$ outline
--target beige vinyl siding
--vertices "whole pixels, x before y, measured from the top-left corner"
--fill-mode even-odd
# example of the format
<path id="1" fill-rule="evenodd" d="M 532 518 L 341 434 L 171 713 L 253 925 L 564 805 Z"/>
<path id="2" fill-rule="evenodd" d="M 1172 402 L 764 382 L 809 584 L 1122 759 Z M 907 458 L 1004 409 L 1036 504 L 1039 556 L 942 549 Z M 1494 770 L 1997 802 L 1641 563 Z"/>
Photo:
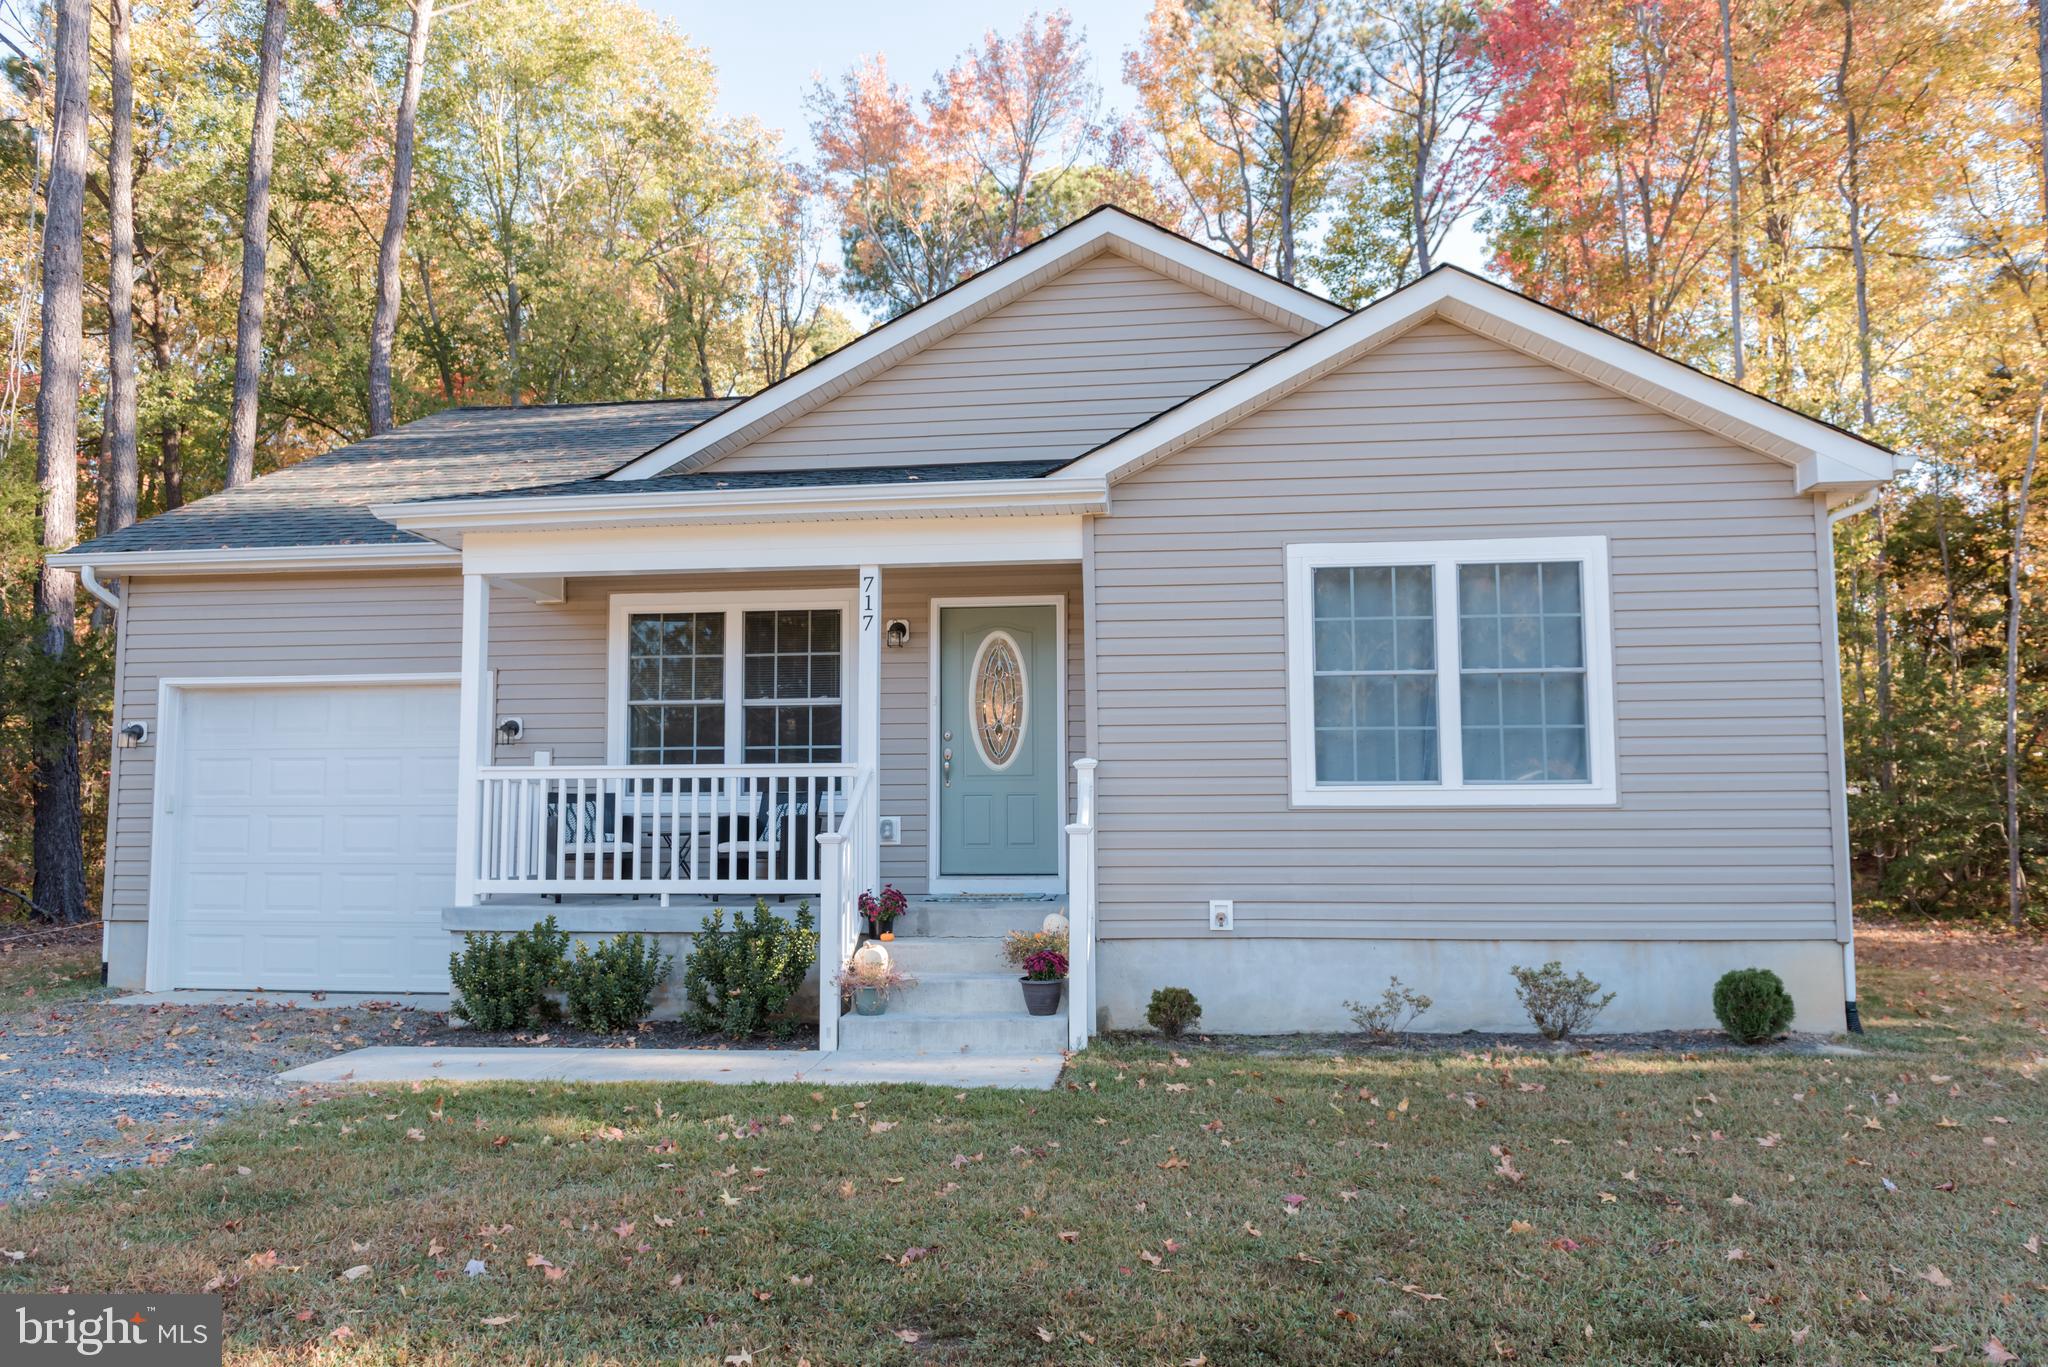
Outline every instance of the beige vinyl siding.
<path id="1" fill-rule="evenodd" d="M 132 577 L 125 586 L 117 721 L 145 721 L 151 729 L 149 745 L 115 751 L 111 774 L 112 820 L 105 915 L 109 921 L 146 921 L 158 724 L 159 682 L 166 678 L 203 678 L 452 673 L 458 671 L 461 628 L 460 580 L 454 574 L 425 572 L 387 575 L 247 575 L 200 578 Z"/>
<path id="2" fill-rule="evenodd" d="M 1106 938 L 1202 935 L 1206 900 L 1234 898 L 1237 935 L 1337 937 L 1834 939 L 1837 924 L 1819 522 L 1786 468 L 1450 324 L 1432 321 L 1348 367 L 1119 484 L 1095 537 L 1101 915 Z M 1611 557 L 1620 803 L 1607 809 L 1293 809 L 1288 800 L 1283 562 L 1288 543 L 1535 536 L 1606 535 Z"/>
<path id="3" fill-rule="evenodd" d="M 1111 252 L 1104 252 L 810 412 L 717 460 L 720 470 L 816 468 L 1075 457 L 1298 339 L 1293 331 Z"/>
<path id="4" fill-rule="evenodd" d="M 606 763 L 607 639 L 611 593 L 708 592 L 852 588 L 852 571 L 841 574 L 764 574 L 571 581 L 563 604 L 536 604 L 501 591 L 492 596 L 491 664 L 497 678 L 499 714 L 521 716 L 525 729 L 521 743 L 497 750 L 497 763 L 529 763 L 534 749 L 549 749 L 557 765 Z M 902 844 L 882 848 L 882 875 L 908 893 L 924 892 L 927 882 L 929 838 L 931 599 L 936 598 L 1065 595 L 1068 759 L 1080 757 L 1085 743 L 1079 567 L 1072 565 L 883 570 L 883 617 L 909 621 L 912 638 L 904 648 L 885 650 L 882 659 L 880 814 L 902 816 Z"/>
<path id="5" fill-rule="evenodd" d="M 460 580 L 454 573 L 133 579 L 121 634 L 120 722 L 149 722 L 153 739 L 148 747 L 115 751 L 113 832 L 105 894 L 109 920 L 146 920 L 159 681 L 168 678 L 454 673 L 458 669 L 461 628 Z M 496 749 L 496 763 L 530 763 L 535 749 L 549 749 L 558 765 L 606 762 L 607 636 L 611 593 L 702 592 L 851 587 L 853 571 L 571 581 L 563 604 L 541 604 L 502 588 L 491 595 L 490 652 L 499 716 L 520 716 L 525 728 L 521 743 Z M 931 599 L 935 597 L 1064 596 L 1067 603 L 1066 696 L 1069 761 L 1085 751 L 1079 566 L 1063 565 L 884 571 L 884 616 L 911 622 L 911 642 L 883 654 L 881 813 L 903 817 L 903 843 L 883 849 L 883 875 L 910 893 L 926 888 L 929 837 Z"/>

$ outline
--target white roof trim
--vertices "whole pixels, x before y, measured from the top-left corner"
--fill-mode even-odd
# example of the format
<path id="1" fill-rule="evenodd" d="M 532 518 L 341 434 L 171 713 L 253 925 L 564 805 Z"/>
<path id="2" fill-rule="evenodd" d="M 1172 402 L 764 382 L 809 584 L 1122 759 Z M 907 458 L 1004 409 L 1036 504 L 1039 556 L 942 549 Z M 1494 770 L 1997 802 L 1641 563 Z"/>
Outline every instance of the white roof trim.
<path id="1" fill-rule="evenodd" d="M 442 545 L 414 542 L 381 544 L 345 544 L 305 546 L 174 549 L 121 552 L 66 551 L 48 557 L 48 563 L 61 568 L 92 568 L 96 573 L 121 576 L 137 574 L 194 574 L 396 569 L 455 566 L 460 558 Z"/>
<path id="2" fill-rule="evenodd" d="M 1025 293 L 1106 250 L 1114 250 L 1303 334 L 1315 333 L 1348 316 L 1347 310 L 1120 210 L 1103 207 L 882 326 L 770 388 L 675 437 L 611 474 L 611 480 L 633 480 L 698 468 L 852 388 L 883 369 L 930 346 Z"/>
<path id="3" fill-rule="evenodd" d="M 1108 487 L 1102 479 L 1059 475 L 1025 479 L 939 481 L 909 485 L 849 485 L 488 498 L 382 505 L 371 510 L 394 525 L 454 547 L 468 531 L 568 530 L 605 527 L 727 525 L 975 516 L 1053 516 L 1104 512 L 1108 505 Z"/>
<path id="4" fill-rule="evenodd" d="M 1483 279 L 1452 268 L 1441 268 L 1088 453 L 1058 473 L 1116 481 L 1209 435 L 1431 318 L 1441 317 L 1791 466 L 1799 491 L 1860 489 L 1884 482 L 1908 464 L 1872 443 L 1754 395 Z"/>

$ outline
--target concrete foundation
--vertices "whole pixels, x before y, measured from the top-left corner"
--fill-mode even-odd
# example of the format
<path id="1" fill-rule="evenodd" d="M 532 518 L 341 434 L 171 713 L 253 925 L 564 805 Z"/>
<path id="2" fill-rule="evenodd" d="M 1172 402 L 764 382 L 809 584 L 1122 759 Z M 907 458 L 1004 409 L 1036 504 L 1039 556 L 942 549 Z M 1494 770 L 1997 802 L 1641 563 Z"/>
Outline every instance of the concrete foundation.
<path id="1" fill-rule="evenodd" d="M 1764 967 L 1780 975 L 1795 1000 L 1797 1030 L 1833 1033 L 1845 1030 L 1843 946 L 1831 941 L 1652 942 L 1269 939 L 1216 935 L 1203 939 L 1106 941 L 1099 946 L 1098 1021 L 1104 1029 L 1145 1029 L 1144 1012 L 1154 989 L 1177 985 L 1193 992 L 1202 1006 L 1200 1030 L 1259 1034 L 1353 1030 L 1346 1000 L 1376 1001 L 1393 975 L 1434 1004 L 1413 1028 L 1423 1032 L 1526 1031 L 1532 1028 L 1517 999 L 1509 968 L 1560 960 L 1568 972 L 1583 972 L 1616 995 L 1593 1027 L 1598 1031 L 1716 1028 L 1710 997 L 1717 978 L 1733 968 Z"/>

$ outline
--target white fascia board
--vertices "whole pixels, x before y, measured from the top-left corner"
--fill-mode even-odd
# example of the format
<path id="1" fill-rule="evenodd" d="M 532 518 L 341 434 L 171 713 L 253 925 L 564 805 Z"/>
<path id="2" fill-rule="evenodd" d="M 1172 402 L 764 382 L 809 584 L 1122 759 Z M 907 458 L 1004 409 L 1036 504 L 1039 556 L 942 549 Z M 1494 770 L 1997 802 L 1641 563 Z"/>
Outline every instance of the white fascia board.
<path id="1" fill-rule="evenodd" d="M 1112 483 L 1344 364 L 1432 317 L 1443 317 L 1793 467 L 1799 492 L 1820 485 L 1878 484 L 1892 477 L 1896 458 L 1882 448 L 1737 388 L 1485 280 L 1442 268 L 1083 456 L 1063 474 L 1099 476 Z"/>
<path id="2" fill-rule="evenodd" d="M 904 566 L 1037 563 L 1080 560 L 1085 517 L 1077 515 L 1036 517 L 938 516 L 909 521 L 704 526 L 678 537 L 672 528 L 653 526 L 473 533 L 465 538 L 461 565 L 466 573 L 521 577 L 807 569 L 849 569 L 865 564 Z"/>
<path id="3" fill-rule="evenodd" d="M 444 541 L 484 531 L 548 530 L 646 525 L 680 526 L 894 519 L 977 514 L 993 516 L 1045 516 L 1104 511 L 1108 503 L 1107 485 L 1100 479 L 1050 476 L 1032 479 L 939 481 L 918 484 L 813 486 L 804 488 L 722 489 L 487 499 L 381 505 L 371 510 L 395 526 Z"/>
<path id="4" fill-rule="evenodd" d="M 962 315 L 974 315 L 1027 281 L 1050 277 L 1117 242 L 1163 258 L 1215 283 L 1219 291 L 1250 295 L 1297 322 L 1305 332 L 1323 328 L 1349 315 L 1341 306 L 1314 296 L 1172 233 L 1111 208 L 1095 212 L 1024 249 L 926 303 L 886 323 L 776 385 L 673 438 L 607 477 L 626 482 L 691 467 L 706 453 L 742 433 L 781 425 L 777 416 L 797 409 L 823 390 L 829 397 L 866 367 L 895 355 L 909 355 L 959 326 Z"/>
<path id="5" fill-rule="evenodd" d="M 395 543 L 390 544 L 188 549 L 118 552 L 63 552 L 49 557 L 48 563 L 61 568 L 81 568 L 90 565 L 96 573 L 119 576 L 142 574 L 214 574 L 436 568 L 459 566 L 460 556 L 443 545 L 428 543 Z"/>

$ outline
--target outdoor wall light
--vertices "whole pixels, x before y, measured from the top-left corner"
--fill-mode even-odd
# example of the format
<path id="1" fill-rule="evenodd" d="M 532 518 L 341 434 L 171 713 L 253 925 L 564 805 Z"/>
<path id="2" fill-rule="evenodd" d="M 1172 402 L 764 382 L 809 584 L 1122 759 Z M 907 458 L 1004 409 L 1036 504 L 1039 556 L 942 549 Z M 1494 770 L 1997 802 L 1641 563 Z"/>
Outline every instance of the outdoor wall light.
<path id="1" fill-rule="evenodd" d="M 891 619 L 886 623 L 885 634 L 886 645 L 890 648 L 900 648 L 910 640 L 910 627 L 907 619 Z"/>
<path id="2" fill-rule="evenodd" d="M 508 745 L 519 741 L 523 735 L 523 720 L 517 717 L 507 717 L 498 722 L 495 732 L 497 743 L 501 745 Z"/>
<path id="3" fill-rule="evenodd" d="M 121 748 L 137 748 L 146 743 L 148 736 L 148 727 L 145 722 L 135 721 L 122 726 L 118 733 L 118 743 Z"/>

